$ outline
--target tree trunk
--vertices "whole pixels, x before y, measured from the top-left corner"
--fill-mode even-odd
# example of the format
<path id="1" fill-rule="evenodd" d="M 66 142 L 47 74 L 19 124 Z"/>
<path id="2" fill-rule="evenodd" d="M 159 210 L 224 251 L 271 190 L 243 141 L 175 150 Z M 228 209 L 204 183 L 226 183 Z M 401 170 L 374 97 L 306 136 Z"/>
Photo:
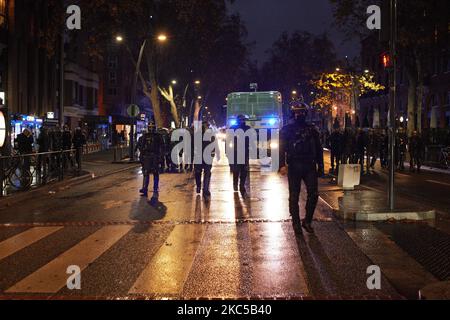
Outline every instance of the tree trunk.
<path id="1" fill-rule="evenodd" d="M 176 127 L 179 128 L 180 126 L 180 122 L 178 114 L 178 110 L 176 105 L 174 101 L 172 101 L 174 100 L 170 101 L 171 111 L 172 116 L 174 120 Z"/>
<path id="2" fill-rule="evenodd" d="M 150 45 L 146 47 L 146 58 L 148 74 L 150 82 L 150 93 L 146 92 L 146 96 L 150 98 L 154 115 L 155 121 L 157 127 L 164 127 L 164 121 L 162 115 L 159 97 L 157 77 L 156 61 L 156 57 L 154 51 L 154 46 Z"/>
<path id="3" fill-rule="evenodd" d="M 164 127 L 164 123 L 161 111 L 160 104 L 157 81 L 154 76 L 150 75 L 151 79 L 150 82 L 151 86 L 150 97 L 151 102 L 153 111 L 156 124 L 157 127 Z"/>
<path id="4" fill-rule="evenodd" d="M 415 129 L 415 123 L 414 118 L 415 120 L 416 98 L 416 93 L 417 81 L 416 76 L 415 74 L 411 72 L 407 72 L 408 76 L 409 83 L 408 86 L 408 95 L 407 116 L 408 121 L 407 126 L 407 134 L 409 138 L 411 136 Z"/>

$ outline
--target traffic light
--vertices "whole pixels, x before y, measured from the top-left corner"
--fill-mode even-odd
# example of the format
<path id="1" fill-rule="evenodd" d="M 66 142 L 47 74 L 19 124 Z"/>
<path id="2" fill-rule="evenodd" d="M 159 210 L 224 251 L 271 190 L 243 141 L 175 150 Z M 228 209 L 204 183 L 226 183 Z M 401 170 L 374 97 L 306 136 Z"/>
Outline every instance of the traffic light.
<path id="1" fill-rule="evenodd" d="M 392 67 L 392 60 L 389 52 L 383 52 L 380 57 L 381 58 L 381 62 L 384 68 L 387 69 Z"/>

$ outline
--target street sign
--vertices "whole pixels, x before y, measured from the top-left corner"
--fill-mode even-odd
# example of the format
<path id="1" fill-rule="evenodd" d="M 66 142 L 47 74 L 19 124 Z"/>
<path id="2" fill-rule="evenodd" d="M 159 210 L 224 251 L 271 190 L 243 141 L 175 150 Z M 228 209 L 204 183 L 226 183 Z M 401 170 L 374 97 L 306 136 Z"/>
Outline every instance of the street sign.
<path id="1" fill-rule="evenodd" d="M 127 112 L 130 117 L 135 117 L 139 116 L 140 112 L 140 110 L 138 106 L 134 104 L 132 104 L 128 107 Z"/>

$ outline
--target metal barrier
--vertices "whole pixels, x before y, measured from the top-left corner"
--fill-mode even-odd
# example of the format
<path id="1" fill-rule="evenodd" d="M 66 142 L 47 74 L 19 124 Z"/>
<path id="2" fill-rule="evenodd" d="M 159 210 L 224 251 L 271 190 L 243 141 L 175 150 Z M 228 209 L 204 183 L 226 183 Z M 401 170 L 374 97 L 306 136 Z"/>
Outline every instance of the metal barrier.
<path id="1" fill-rule="evenodd" d="M 83 148 L 83 154 L 89 154 L 99 152 L 103 150 L 102 147 L 103 146 L 99 143 L 92 143 L 85 145 Z"/>
<path id="2" fill-rule="evenodd" d="M 445 169 L 449 169 L 449 148 L 445 146 L 441 145 L 430 145 L 425 148 L 425 153 L 424 164 L 429 166 L 434 167 Z"/>
<path id="3" fill-rule="evenodd" d="M 117 146 L 114 147 L 114 162 L 119 162 L 128 157 L 129 157 L 129 146 L 125 144 Z"/>
<path id="4" fill-rule="evenodd" d="M 49 152 L 20 155 L 4 156 L 0 157 L 0 197 L 16 191 L 26 191 L 33 187 L 44 185 L 55 180 L 59 181 L 63 180 L 65 175 L 71 171 L 77 174 L 81 171 L 82 165 L 82 149 L 75 149 Z"/>

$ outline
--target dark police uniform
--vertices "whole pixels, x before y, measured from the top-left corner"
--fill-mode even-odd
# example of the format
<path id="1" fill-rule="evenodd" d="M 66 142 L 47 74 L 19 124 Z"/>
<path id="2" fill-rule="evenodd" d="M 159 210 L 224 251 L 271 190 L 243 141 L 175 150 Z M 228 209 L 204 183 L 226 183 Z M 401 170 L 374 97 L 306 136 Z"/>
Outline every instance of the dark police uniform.
<path id="1" fill-rule="evenodd" d="M 231 168 L 233 175 L 233 183 L 234 191 L 241 191 L 244 195 L 246 192 L 245 185 L 247 180 L 249 168 L 250 148 L 250 142 L 247 136 L 245 139 L 244 148 L 244 163 L 238 163 L 239 160 L 238 153 L 240 151 L 238 147 L 238 140 L 235 136 L 233 143 L 233 145 L 230 156 L 232 156 L 234 160 Z M 247 125 L 243 119 L 241 122 L 234 126 L 230 127 L 231 130 L 237 130 L 242 129 L 246 133 L 251 127 Z"/>
<path id="2" fill-rule="evenodd" d="M 331 165 L 331 169 L 334 173 L 335 168 L 339 169 L 340 162 L 342 155 L 341 144 L 342 138 L 342 134 L 337 130 L 338 129 L 334 130 L 330 136 L 330 144 L 331 150 L 330 155 Z"/>
<path id="3" fill-rule="evenodd" d="M 150 180 L 150 174 L 153 174 L 154 180 L 154 193 L 157 193 L 159 190 L 159 168 L 161 157 L 163 150 L 163 140 L 161 134 L 154 129 L 143 135 L 142 146 L 142 164 L 144 179 L 143 192 L 143 196 L 147 196 L 148 192 L 148 188 Z"/>
<path id="4" fill-rule="evenodd" d="M 304 222 L 309 225 L 312 223 L 314 213 L 318 200 L 318 168 L 322 175 L 324 169 L 323 150 L 321 145 L 319 132 L 315 126 L 305 123 L 294 122 L 286 126 L 281 130 L 280 137 L 280 167 L 284 167 L 286 163 L 289 165 L 288 175 L 289 185 L 289 207 L 294 226 L 300 225 L 300 218 L 299 199 L 301 188 L 301 183 L 303 179 L 307 189 L 306 217 Z"/>
<path id="5" fill-rule="evenodd" d="M 193 159 L 196 159 L 199 155 L 202 160 L 202 164 L 195 164 L 194 167 L 195 176 L 197 192 L 198 194 L 201 192 L 202 184 L 202 173 L 203 175 L 203 196 L 208 199 L 211 195 L 210 190 L 210 184 L 212 167 L 212 163 L 207 163 L 203 156 L 205 150 L 210 144 L 215 142 L 215 137 L 212 137 L 211 141 L 203 141 L 203 137 L 202 142 L 201 148 L 194 146 Z M 202 130 L 202 137 L 209 128 L 202 127 L 197 130 Z M 211 153 L 211 158 L 214 159 L 215 155 L 214 149 Z M 193 136 L 192 141 L 195 140 Z"/>
<path id="6" fill-rule="evenodd" d="M 139 151 L 139 162 L 141 163 L 142 171 L 143 172 L 144 172 L 143 165 L 143 152 L 142 154 L 144 138 L 146 132 L 144 132 L 138 139 L 134 152 L 137 153 L 135 152 Z M 140 193 L 144 193 L 145 178 L 144 180 L 143 178 L 142 190 L 141 188 Z"/>

